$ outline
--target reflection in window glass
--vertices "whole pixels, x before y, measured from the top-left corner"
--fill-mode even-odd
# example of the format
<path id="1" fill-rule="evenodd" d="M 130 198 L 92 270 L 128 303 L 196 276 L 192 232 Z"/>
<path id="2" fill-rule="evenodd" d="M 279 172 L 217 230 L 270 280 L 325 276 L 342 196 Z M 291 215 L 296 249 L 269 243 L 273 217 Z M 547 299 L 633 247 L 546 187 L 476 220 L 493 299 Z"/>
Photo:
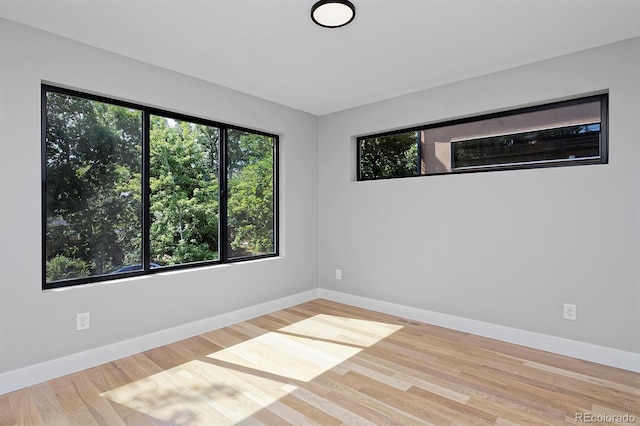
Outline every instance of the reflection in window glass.
<path id="1" fill-rule="evenodd" d="M 219 184 L 218 180 L 219 166 L 219 129 L 215 127 L 153 115 L 152 114 L 150 136 L 150 248 L 152 265 L 167 266 L 219 259 L 219 203 L 218 198 Z"/>
<path id="2" fill-rule="evenodd" d="M 275 238 L 275 195 L 274 191 L 275 165 L 274 161 L 275 143 L 274 138 L 239 130 L 229 129 L 228 134 L 227 149 L 228 165 L 227 169 L 228 187 L 228 198 L 227 202 L 229 254 L 229 258 L 240 258 L 272 253 L 276 251 Z"/>
<path id="3" fill-rule="evenodd" d="M 529 162 L 540 162 L 558 160 L 569 160 L 596 157 L 600 156 L 600 123 L 590 124 L 538 131 L 476 139 L 474 140 L 453 142 L 452 168 L 474 167 L 505 164 L 521 164 Z"/>
<path id="4" fill-rule="evenodd" d="M 54 92 L 46 92 L 46 115 L 44 161 L 46 185 L 44 202 L 46 283 L 118 272 L 127 265 L 140 265 L 142 261 L 141 244 L 141 111 Z"/>

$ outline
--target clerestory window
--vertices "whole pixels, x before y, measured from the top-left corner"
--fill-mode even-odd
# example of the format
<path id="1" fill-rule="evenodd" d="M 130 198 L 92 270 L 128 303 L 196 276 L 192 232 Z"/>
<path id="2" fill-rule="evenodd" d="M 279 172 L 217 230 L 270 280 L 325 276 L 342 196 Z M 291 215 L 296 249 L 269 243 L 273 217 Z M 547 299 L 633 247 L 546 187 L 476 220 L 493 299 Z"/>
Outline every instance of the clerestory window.
<path id="1" fill-rule="evenodd" d="M 357 179 L 362 180 L 481 171 L 607 163 L 607 130 L 608 96 L 604 94 L 488 115 L 440 123 L 381 134 L 358 137 L 357 142 Z"/>

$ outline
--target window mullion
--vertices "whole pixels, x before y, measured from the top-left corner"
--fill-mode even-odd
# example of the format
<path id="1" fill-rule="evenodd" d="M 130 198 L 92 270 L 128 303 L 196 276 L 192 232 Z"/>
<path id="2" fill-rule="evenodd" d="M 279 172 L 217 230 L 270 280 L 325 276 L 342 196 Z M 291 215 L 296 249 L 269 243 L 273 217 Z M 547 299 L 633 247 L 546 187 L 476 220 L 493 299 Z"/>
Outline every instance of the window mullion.
<path id="1" fill-rule="evenodd" d="M 422 162 L 422 130 L 417 130 L 416 133 L 417 155 L 417 166 L 416 175 L 420 175 L 422 172 L 421 164 Z"/>
<path id="2" fill-rule="evenodd" d="M 150 258 L 151 254 L 150 241 L 150 229 L 151 225 L 150 210 L 150 197 L 151 193 L 150 184 L 150 114 L 148 110 L 142 110 L 142 156 L 141 160 L 142 172 L 142 192 L 141 196 L 142 204 L 142 258 L 141 260 L 144 271 L 147 272 L 150 270 Z"/>
<path id="3" fill-rule="evenodd" d="M 41 216 L 42 236 L 42 257 L 43 261 L 42 268 L 42 281 L 44 287 L 47 283 L 47 246 L 48 242 L 47 235 L 48 230 L 47 223 L 47 160 L 47 146 L 46 142 L 47 128 L 47 90 L 44 85 L 41 89 L 41 154 L 42 158 L 41 171 L 41 192 L 42 212 Z"/>
<path id="4" fill-rule="evenodd" d="M 229 252 L 228 248 L 229 244 L 228 216 L 227 212 L 228 182 L 228 128 L 220 127 L 219 160 L 219 215 L 219 228 L 218 232 L 219 238 L 220 261 L 225 262 L 228 260 Z"/>

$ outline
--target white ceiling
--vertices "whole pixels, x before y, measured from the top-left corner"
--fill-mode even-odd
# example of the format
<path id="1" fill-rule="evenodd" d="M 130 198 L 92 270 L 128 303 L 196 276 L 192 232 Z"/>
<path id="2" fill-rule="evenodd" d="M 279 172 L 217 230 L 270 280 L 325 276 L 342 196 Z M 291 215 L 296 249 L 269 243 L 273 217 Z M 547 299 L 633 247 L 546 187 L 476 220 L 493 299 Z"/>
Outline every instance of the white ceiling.
<path id="1" fill-rule="evenodd" d="M 640 0 L 352 0 L 357 9 L 355 20 L 347 27 L 332 29 L 318 27 L 310 20 L 310 9 L 316 0 L 0 0 L 0 16 L 132 58 L 189 75 L 314 114 L 321 115 L 364 104 L 640 35 Z"/>

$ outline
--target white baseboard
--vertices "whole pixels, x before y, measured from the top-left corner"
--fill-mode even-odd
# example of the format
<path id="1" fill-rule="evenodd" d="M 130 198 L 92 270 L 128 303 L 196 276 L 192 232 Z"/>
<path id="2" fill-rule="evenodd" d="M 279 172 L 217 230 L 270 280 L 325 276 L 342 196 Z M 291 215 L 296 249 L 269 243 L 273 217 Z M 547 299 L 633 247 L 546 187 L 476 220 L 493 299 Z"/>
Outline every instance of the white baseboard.
<path id="1" fill-rule="evenodd" d="M 0 374 L 0 395 L 19 389 L 89 368 L 190 337 L 319 298 L 325 299 L 367 309 L 495 339 L 632 371 L 640 372 L 640 354 L 595 345 L 547 335 L 454 316 L 324 289 L 314 289 L 202 320 L 64 357 Z"/>
<path id="2" fill-rule="evenodd" d="M 286 308 L 318 298 L 318 288 L 308 291 L 285 297 L 209 318 L 101 347 L 0 374 L 0 395 L 19 389 L 89 368 L 174 342 L 213 330 L 217 329 Z"/>
<path id="3" fill-rule="evenodd" d="M 450 315 L 406 306 L 324 289 L 319 289 L 319 297 L 337 302 L 439 326 L 541 350 L 636 372 L 640 372 L 640 354 L 552 336 Z"/>

